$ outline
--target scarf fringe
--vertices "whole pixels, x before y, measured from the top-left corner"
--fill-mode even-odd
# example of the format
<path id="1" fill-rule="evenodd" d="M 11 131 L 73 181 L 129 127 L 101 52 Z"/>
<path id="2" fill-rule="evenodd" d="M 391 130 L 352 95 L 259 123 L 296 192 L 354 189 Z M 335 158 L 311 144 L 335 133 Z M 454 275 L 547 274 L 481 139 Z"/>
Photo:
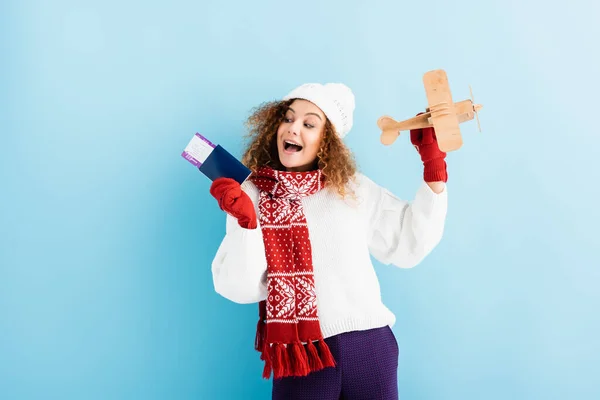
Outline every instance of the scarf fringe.
<path id="1" fill-rule="evenodd" d="M 273 372 L 276 377 L 287 376 L 289 371 L 286 364 L 289 363 L 289 358 L 285 359 L 284 355 L 287 355 L 285 344 L 277 343 L 272 346 L 274 356 L 272 360 Z"/>
<path id="2" fill-rule="evenodd" d="M 263 348 L 262 347 L 261 357 L 260 357 L 264 362 L 265 363 L 263 371 L 263 378 L 268 380 L 271 375 L 272 371 L 272 364 L 270 350 L 270 346 L 266 342 Z"/>
<path id="3" fill-rule="evenodd" d="M 262 352 L 264 347 L 266 326 L 266 301 L 262 300 L 264 301 L 259 302 L 259 319 L 257 323 L 257 326 L 255 340 L 255 350 Z M 263 357 L 260 358 L 263 359 Z"/>
<path id="4" fill-rule="evenodd" d="M 311 370 L 319 370 L 324 368 L 324 366 L 319 356 L 317 348 L 315 346 L 311 340 L 307 344 L 307 351 L 309 366 Z"/>
<path id="5" fill-rule="evenodd" d="M 296 342 L 288 346 L 288 348 L 290 355 L 292 370 L 290 371 L 292 375 L 299 376 L 307 376 L 310 372 L 307 353 L 302 343 Z"/>
<path id="6" fill-rule="evenodd" d="M 336 367 L 335 361 L 328 346 L 324 340 L 321 339 L 317 341 L 317 347 L 311 340 L 305 345 L 301 342 L 297 341 L 290 344 L 274 343 L 271 345 L 265 342 L 262 349 L 260 358 L 264 361 L 263 378 L 268 380 L 273 373 L 274 380 L 285 377 L 301 377 L 328 367 Z"/>
<path id="7" fill-rule="evenodd" d="M 330 351 L 329 347 L 323 339 L 320 339 L 318 343 L 321 359 L 323 362 L 324 367 L 335 367 L 335 361 L 333 356 Z"/>

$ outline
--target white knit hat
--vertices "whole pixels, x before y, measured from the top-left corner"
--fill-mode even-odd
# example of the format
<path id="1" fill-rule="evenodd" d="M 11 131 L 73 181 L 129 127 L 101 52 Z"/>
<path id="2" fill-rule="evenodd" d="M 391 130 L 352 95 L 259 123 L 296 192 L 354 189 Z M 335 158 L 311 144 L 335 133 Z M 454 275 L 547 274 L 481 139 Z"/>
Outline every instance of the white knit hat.
<path id="1" fill-rule="evenodd" d="M 320 108 L 326 116 L 333 124 L 339 137 L 344 138 L 352 128 L 353 122 L 353 114 L 355 107 L 355 98 L 350 88 L 341 83 L 328 83 L 324 85 L 317 83 L 306 83 L 294 89 L 283 98 L 283 100 L 296 99 L 302 99 L 310 101 Z"/>

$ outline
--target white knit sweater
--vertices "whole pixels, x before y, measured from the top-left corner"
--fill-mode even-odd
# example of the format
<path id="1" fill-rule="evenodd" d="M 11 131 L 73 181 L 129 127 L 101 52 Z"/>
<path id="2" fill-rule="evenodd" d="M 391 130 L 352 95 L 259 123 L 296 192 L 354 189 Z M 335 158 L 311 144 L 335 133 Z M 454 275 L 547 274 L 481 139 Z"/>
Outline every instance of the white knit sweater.
<path id="1" fill-rule="evenodd" d="M 413 201 L 409 202 L 397 197 L 365 176 L 359 173 L 355 184 L 350 184 L 357 196 L 357 200 L 343 199 L 332 191 L 324 190 L 302 199 L 311 242 L 317 305 L 322 332 L 325 338 L 348 331 L 376 328 L 395 324 L 395 315 L 382 303 L 379 284 L 370 255 L 381 263 L 404 268 L 414 267 L 429 254 L 442 238 L 447 210 L 447 188 L 437 195 L 424 181 L 419 188 Z M 213 282 L 216 292 L 234 302 L 244 304 L 258 302 L 266 298 L 266 270 L 267 266 L 261 229 L 248 230 L 240 227 L 235 219 L 226 215 L 226 234 L 217 252 L 212 265 Z M 247 181 L 241 186 L 254 203 L 258 216 L 258 191 L 252 182 Z"/>

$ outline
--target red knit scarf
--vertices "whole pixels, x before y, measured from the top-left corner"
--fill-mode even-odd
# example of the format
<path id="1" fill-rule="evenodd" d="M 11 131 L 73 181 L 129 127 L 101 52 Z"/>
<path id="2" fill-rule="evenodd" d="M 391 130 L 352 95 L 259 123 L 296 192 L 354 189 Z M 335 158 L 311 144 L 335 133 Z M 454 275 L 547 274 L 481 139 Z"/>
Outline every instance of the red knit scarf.
<path id="1" fill-rule="evenodd" d="M 262 231 L 267 261 L 267 299 L 259 303 L 259 317 L 255 346 L 265 363 L 263 377 L 269 379 L 272 370 L 274 378 L 290 376 L 306 376 L 311 372 L 336 365 L 323 336 L 319 324 L 313 271 L 311 246 L 308 229 L 301 198 L 312 195 L 324 187 L 324 179 L 320 170 L 305 172 L 288 172 L 262 168 L 250 177 L 260 191 L 259 210 L 259 219 Z M 313 342 L 317 342 L 318 349 Z"/>

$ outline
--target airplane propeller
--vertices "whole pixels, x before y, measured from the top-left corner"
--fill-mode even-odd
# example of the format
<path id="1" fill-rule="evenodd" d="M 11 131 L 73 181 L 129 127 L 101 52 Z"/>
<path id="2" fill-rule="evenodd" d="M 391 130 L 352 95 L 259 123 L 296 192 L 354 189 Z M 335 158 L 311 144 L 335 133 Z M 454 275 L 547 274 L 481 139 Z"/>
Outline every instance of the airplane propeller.
<path id="1" fill-rule="evenodd" d="M 479 132 L 481 132 L 481 128 L 479 119 L 478 114 L 478 110 L 482 108 L 484 106 L 475 103 L 473 94 L 471 86 L 469 85 L 470 92 L 471 96 L 471 99 L 473 104 L 473 108 L 477 121 Z"/>

